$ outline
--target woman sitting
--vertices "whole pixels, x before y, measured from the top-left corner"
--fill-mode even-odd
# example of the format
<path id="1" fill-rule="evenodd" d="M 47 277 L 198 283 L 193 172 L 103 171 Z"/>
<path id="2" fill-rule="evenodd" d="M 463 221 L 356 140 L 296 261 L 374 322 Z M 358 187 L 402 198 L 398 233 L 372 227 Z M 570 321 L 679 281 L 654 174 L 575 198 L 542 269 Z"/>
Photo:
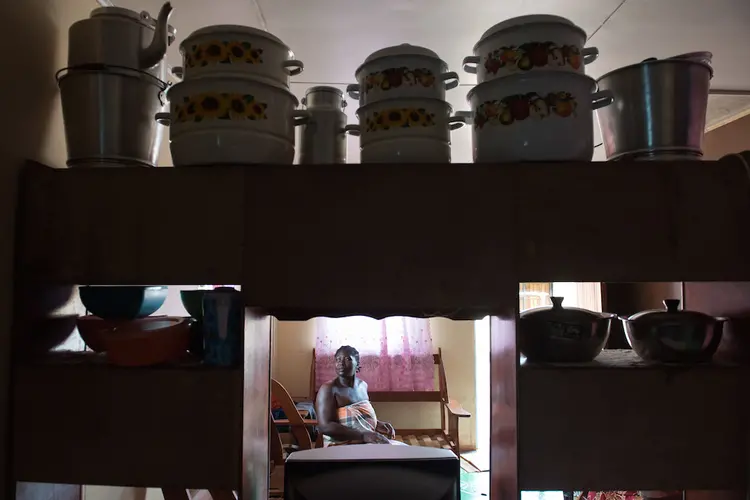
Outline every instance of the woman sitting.
<path id="1" fill-rule="evenodd" d="M 359 371 L 360 354 L 353 346 L 342 346 L 335 352 L 335 365 L 337 377 L 333 380 L 322 385 L 318 391 L 316 403 L 318 418 L 318 430 L 323 434 L 324 446 L 367 443 L 372 444 L 390 444 L 405 445 L 395 440 L 395 431 L 390 423 L 377 420 L 375 411 L 369 400 L 367 389 L 367 383 L 356 376 Z"/>

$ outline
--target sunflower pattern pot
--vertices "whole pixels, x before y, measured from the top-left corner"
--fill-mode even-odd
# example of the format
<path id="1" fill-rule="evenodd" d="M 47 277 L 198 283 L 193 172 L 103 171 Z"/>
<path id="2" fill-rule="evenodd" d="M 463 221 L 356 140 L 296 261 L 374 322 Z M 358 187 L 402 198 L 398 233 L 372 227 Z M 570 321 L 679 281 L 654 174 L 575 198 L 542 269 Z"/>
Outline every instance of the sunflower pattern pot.
<path id="1" fill-rule="evenodd" d="M 267 103 L 258 101 L 252 94 L 235 94 L 211 92 L 207 92 L 192 96 L 183 96 L 182 102 L 171 102 L 171 111 L 175 123 L 196 122 L 207 120 L 267 120 L 269 116 L 266 112 L 268 107 Z"/>
<path id="2" fill-rule="evenodd" d="M 183 67 L 173 68 L 173 73 L 180 78 L 187 80 L 195 77 L 221 75 L 243 75 L 268 82 L 289 86 L 290 77 L 301 73 L 304 67 L 301 61 L 294 59 L 294 54 L 281 40 L 266 31 L 250 27 L 230 25 L 216 25 L 203 28 L 192 33 L 180 45 L 180 51 L 183 57 Z"/>
<path id="3" fill-rule="evenodd" d="M 474 118 L 474 128 L 481 128 L 488 124 L 510 125 L 527 119 L 540 120 L 553 116 L 565 118 L 576 116 L 576 111 L 578 104 L 576 97 L 565 91 L 551 92 L 544 96 L 534 92 L 509 96 L 502 99 L 485 101 L 478 106 Z"/>
<path id="4" fill-rule="evenodd" d="M 254 48 L 250 42 L 226 41 L 220 41 L 216 40 L 193 45 L 185 48 L 183 55 L 184 67 L 186 71 L 199 67 L 205 67 L 210 65 L 229 64 L 263 64 L 263 48 Z"/>
<path id="5" fill-rule="evenodd" d="M 388 130 L 392 128 L 423 127 L 432 127 L 436 126 L 435 113 L 431 113 L 423 108 L 393 108 L 374 112 L 372 115 L 365 118 L 365 131 Z"/>
<path id="6" fill-rule="evenodd" d="M 429 137 L 448 143 L 450 142 L 450 131 L 464 125 L 466 120 L 463 116 L 451 116 L 452 108 L 447 102 L 437 99 L 389 99 L 361 107 L 357 110 L 361 131 L 360 141 L 363 148 L 369 143 L 385 139 L 409 137 Z"/>
<path id="7" fill-rule="evenodd" d="M 591 161 L 594 149 L 593 124 L 593 110 L 610 104 L 614 101 L 610 91 L 596 92 L 596 82 L 587 76 L 569 72 L 546 73 L 542 72 L 530 72 L 499 79 L 494 79 L 476 86 L 467 95 L 473 115 L 473 154 L 475 162 L 489 163 L 533 161 Z"/>

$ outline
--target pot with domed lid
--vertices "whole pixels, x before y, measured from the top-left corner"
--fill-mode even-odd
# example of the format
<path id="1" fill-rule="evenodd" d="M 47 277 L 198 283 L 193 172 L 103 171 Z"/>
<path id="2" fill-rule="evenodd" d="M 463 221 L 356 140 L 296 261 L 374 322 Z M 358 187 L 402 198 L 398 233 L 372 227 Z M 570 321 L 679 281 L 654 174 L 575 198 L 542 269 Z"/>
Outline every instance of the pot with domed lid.
<path id="1" fill-rule="evenodd" d="M 404 43 L 379 50 L 368 56 L 362 65 L 355 71 L 355 77 L 358 83 L 347 86 L 347 94 L 362 106 L 386 99 L 403 98 L 431 98 L 445 100 L 445 91 L 458 86 L 459 80 L 457 73 L 449 70 L 447 64 L 432 50 L 422 47 Z"/>
<path id="2" fill-rule="evenodd" d="M 663 301 L 665 308 L 661 310 L 651 310 L 643 311 L 627 317 L 620 317 L 628 342 L 639 357 L 646 361 L 677 363 L 689 363 L 710 361 L 720 344 L 725 318 L 715 317 L 696 311 L 680 310 L 680 299 L 667 299 Z"/>
<path id="3" fill-rule="evenodd" d="M 593 360 L 603 349 L 609 337 L 612 322 L 617 316 L 613 314 L 596 312 L 581 308 L 563 308 L 563 297 L 549 297 L 553 305 L 535 308 L 520 313 L 518 340 L 520 352 L 530 361 L 547 362 L 587 362 Z"/>

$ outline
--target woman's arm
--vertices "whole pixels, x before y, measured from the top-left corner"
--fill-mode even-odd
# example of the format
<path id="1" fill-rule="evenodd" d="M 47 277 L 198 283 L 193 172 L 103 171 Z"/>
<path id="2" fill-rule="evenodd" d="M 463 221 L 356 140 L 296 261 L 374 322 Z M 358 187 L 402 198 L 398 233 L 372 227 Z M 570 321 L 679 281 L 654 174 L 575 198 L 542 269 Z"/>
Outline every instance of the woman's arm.
<path id="1" fill-rule="evenodd" d="M 318 419 L 318 430 L 322 433 L 336 440 L 343 441 L 351 440 L 354 441 L 364 441 L 365 437 L 363 432 L 357 430 L 343 425 L 338 422 L 338 410 L 331 385 L 327 383 L 322 385 L 319 390 L 316 401 L 316 408 Z"/>

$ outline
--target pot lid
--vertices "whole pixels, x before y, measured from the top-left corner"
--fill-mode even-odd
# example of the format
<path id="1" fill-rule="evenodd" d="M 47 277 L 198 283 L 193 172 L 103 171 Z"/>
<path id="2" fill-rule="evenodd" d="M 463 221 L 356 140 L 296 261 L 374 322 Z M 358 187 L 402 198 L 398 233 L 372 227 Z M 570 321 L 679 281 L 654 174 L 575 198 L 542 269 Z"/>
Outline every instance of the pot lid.
<path id="1" fill-rule="evenodd" d="M 551 296 L 550 299 L 553 305 L 534 308 L 520 313 L 520 317 L 528 319 L 533 318 L 534 320 L 563 322 L 570 323 L 587 323 L 591 321 L 606 318 L 613 318 L 617 315 L 606 313 L 601 313 L 581 308 L 564 308 L 562 305 L 564 298 L 562 297 Z"/>
<path id="2" fill-rule="evenodd" d="M 150 28 L 155 29 L 156 27 L 156 20 L 146 11 L 137 12 L 126 8 L 111 6 L 106 7 L 100 7 L 91 11 L 90 18 L 102 16 L 116 16 L 128 18 Z M 174 38 L 176 34 L 176 30 L 172 25 L 168 25 L 168 33 L 170 37 Z"/>
<path id="3" fill-rule="evenodd" d="M 493 26 L 483 33 L 478 44 L 491 37 L 495 36 L 496 34 L 530 24 L 561 24 L 569 26 L 583 33 L 585 39 L 587 35 L 583 30 L 568 19 L 560 16 L 543 14 L 537 14 L 535 15 L 528 15 L 511 18 L 501 22 Z"/>
<path id="4" fill-rule="evenodd" d="M 647 310 L 636 313 L 627 318 L 622 318 L 628 321 L 646 320 L 653 321 L 687 320 L 694 319 L 704 320 L 708 319 L 713 320 L 712 316 L 696 311 L 687 311 L 679 309 L 680 303 L 680 299 L 665 299 L 663 302 L 665 308 L 658 310 Z"/>
<path id="5" fill-rule="evenodd" d="M 373 53 L 365 59 L 364 64 L 366 64 L 385 57 L 404 56 L 421 56 L 441 60 L 437 53 L 424 47 L 404 43 L 399 45 L 391 46 L 381 49 Z"/>
<path id="6" fill-rule="evenodd" d="M 236 34 L 248 36 L 256 36 L 261 37 L 285 47 L 286 45 L 279 38 L 265 30 L 248 26 L 236 25 L 213 25 L 209 26 L 206 26 L 195 31 L 190 34 L 183 43 L 183 44 L 187 42 L 187 40 L 195 37 L 208 35 L 221 36 L 229 34 Z M 290 56 L 293 57 L 293 54 L 290 49 Z"/>
<path id="7" fill-rule="evenodd" d="M 305 93 L 306 96 L 313 93 L 324 92 L 333 93 L 341 97 L 344 95 L 342 90 L 338 88 L 330 86 L 314 86 L 307 89 Z"/>
<path id="8" fill-rule="evenodd" d="M 621 71 L 636 69 L 645 66 L 665 63 L 680 64 L 694 64 L 703 66 L 708 70 L 711 78 L 713 77 L 713 68 L 711 64 L 712 53 L 708 52 L 694 52 L 662 59 L 654 57 L 648 58 L 640 62 L 615 69 L 601 76 L 597 79 L 597 83 L 608 77 Z"/>

